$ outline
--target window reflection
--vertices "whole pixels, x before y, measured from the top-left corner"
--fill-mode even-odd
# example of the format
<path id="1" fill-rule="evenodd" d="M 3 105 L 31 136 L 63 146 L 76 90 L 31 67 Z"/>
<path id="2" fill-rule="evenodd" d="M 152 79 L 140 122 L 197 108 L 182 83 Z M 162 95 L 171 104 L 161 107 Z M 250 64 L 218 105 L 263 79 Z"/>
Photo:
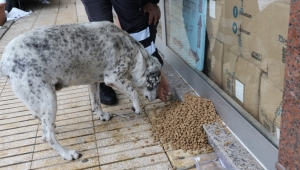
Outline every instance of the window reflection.
<path id="1" fill-rule="evenodd" d="M 206 0 L 165 0 L 166 29 L 167 45 L 191 67 L 198 71 L 202 71 L 204 62 L 205 37 L 206 9 Z"/>

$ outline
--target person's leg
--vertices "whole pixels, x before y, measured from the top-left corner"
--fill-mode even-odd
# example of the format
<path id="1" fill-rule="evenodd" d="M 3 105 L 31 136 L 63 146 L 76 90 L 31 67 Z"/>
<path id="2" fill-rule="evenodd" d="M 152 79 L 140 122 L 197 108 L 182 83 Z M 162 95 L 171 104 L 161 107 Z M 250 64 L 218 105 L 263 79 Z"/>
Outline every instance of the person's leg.
<path id="1" fill-rule="evenodd" d="M 155 43 L 157 30 L 157 25 L 149 25 L 150 35 L 151 38 L 154 43 Z"/>
<path id="2" fill-rule="evenodd" d="M 86 13 L 90 22 L 97 21 L 108 21 L 113 22 L 112 5 L 110 0 L 82 0 L 83 3 L 86 11 Z"/>
<path id="3" fill-rule="evenodd" d="M 155 43 L 157 31 L 157 25 L 149 25 L 150 35 L 150 37 L 154 43 Z M 159 55 L 157 48 L 155 48 L 155 51 L 152 55 L 156 57 L 159 61 L 162 65 L 163 63 L 162 57 Z"/>
<path id="4" fill-rule="evenodd" d="M 108 21 L 113 22 L 112 6 L 111 1 L 112 0 L 82 0 L 83 3 L 85 7 L 86 12 L 90 22 L 101 21 Z M 115 91 L 110 87 L 105 85 L 105 83 L 100 83 L 100 100 L 102 104 L 111 105 L 113 105 L 117 103 L 117 97 Z"/>

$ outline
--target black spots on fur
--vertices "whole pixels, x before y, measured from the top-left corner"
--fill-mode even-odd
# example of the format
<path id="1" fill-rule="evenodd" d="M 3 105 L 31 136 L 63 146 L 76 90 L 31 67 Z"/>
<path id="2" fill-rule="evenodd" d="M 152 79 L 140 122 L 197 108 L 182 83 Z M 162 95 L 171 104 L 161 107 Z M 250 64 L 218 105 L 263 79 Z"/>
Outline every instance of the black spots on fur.
<path id="1" fill-rule="evenodd" d="M 43 122 L 45 126 L 48 126 L 46 120 L 47 119 L 43 119 Z"/>
<path id="2" fill-rule="evenodd" d="M 32 79 L 28 79 L 28 83 L 29 87 L 31 87 L 32 89 L 33 83 Z"/>
<path id="3" fill-rule="evenodd" d="M 108 74 L 104 74 L 105 77 L 109 77 L 109 75 Z"/>
<path id="4" fill-rule="evenodd" d="M 13 64 L 12 71 L 13 72 L 17 72 L 22 74 L 24 71 L 25 73 L 26 67 L 27 60 L 24 58 L 18 58 L 18 57 L 16 54 L 15 57 L 13 60 L 14 66 Z"/>
<path id="5" fill-rule="evenodd" d="M 127 53 L 129 53 L 134 49 L 130 47 L 125 47 L 125 48 L 127 51 Z M 130 54 L 129 57 L 132 58 L 132 54 Z"/>
<path id="6" fill-rule="evenodd" d="M 85 51 L 88 51 L 89 50 L 89 46 L 88 43 L 85 43 L 84 48 Z"/>
<path id="7" fill-rule="evenodd" d="M 131 91 L 133 88 L 129 85 L 127 85 L 126 88 L 127 91 Z"/>
<path id="8" fill-rule="evenodd" d="M 68 44 L 69 43 L 67 39 L 65 38 L 63 38 L 63 40 L 64 44 Z"/>
<path id="9" fill-rule="evenodd" d="M 101 39 L 99 43 L 100 46 L 102 46 L 104 41 Z"/>
<path id="10" fill-rule="evenodd" d="M 60 36 L 63 37 L 64 37 L 64 33 L 65 35 L 64 31 L 60 31 Z"/>
<path id="11" fill-rule="evenodd" d="M 116 40 L 115 39 L 113 44 L 115 45 L 113 45 L 114 49 L 118 50 L 119 51 L 121 47 L 120 46 L 119 42 Z"/>
<path id="12" fill-rule="evenodd" d="M 125 80 L 121 80 L 121 83 L 124 84 L 125 82 Z"/>
<path id="13" fill-rule="evenodd" d="M 80 49 L 81 47 L 82 49 L 82 43 L 80 42 L 76 44 L 76 47 Z"/>
<path id="14" fill-rule="evenodd" d="M 43 51 L 50 50 L 50 47 L 49 40 L 46 38 L 41 39 L 40 37 L 40 39 L 33 37 L 26 43 L 25 44 L 26 47 L 27 45 L 28 49 L 34 50 L 39 54 L 43 52 Z"/>

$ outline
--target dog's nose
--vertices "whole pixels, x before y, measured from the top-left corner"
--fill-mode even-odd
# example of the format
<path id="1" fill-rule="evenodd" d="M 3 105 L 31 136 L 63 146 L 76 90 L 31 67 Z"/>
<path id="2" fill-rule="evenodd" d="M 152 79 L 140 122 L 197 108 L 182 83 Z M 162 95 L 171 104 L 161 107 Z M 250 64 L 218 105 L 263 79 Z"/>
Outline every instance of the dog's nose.
<path id="1" fill-rule="evenodd" d="M 156 96 L 156 99 L 158 99 L 158 96 Z"/>
<path id="2" fill-rule="evenodd" d="M 145 96 L 146 99 L 148 99 L 148 96 Z"/>

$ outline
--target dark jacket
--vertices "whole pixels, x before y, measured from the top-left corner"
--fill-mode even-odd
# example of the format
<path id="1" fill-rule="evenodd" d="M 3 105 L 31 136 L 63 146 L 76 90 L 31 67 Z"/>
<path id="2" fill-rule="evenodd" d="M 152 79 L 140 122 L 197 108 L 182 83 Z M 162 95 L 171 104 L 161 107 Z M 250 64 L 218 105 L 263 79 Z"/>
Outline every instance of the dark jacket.
<path id="1" fill-rule="evenodd" d="M 144 13 L 143 8 L 143 6 L 150 2 L 156 4 L 160 1 L 158 0 L 111 0 L 113 6 L 119 18 L 120 23 L 122 27 L 122 29 L 130 33 L 138 32 L 144 29 L 148 26 L 148 13 Z"/>

